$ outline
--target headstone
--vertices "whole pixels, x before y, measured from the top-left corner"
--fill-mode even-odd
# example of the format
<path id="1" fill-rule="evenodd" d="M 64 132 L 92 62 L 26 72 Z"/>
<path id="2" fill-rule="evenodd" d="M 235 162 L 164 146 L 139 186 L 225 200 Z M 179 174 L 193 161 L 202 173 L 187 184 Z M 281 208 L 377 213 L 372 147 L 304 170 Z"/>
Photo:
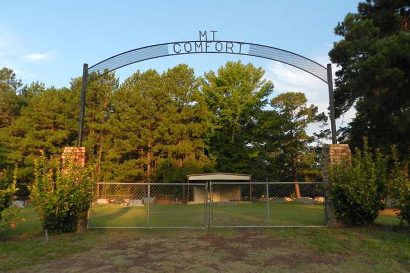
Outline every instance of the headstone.
<path id="1" fill-rule="evenodd" d="M 130 206 L 143 206 L 143 203 L 141 199 L 130 199 L 129 201 L 128 199 L 127 205 Z"/>
<path id="2" fill-rule="evenodd" d="M 25 201 L 23 200 L 13 200 L 12 202 L 12 206 L 20 208 L 24 208 L 25 206 Z"/>
<path id="3" fill-rule="evenodd" d="M 143 204 L 153 204 L 155 200 L 155 198 L 154 197 L 148 198 L 149 197 L 144 197 L 143 200 Z"/>
<path id="4" fill-rule="evenodd" d="M 307 205 L 309 204 L 313 204 L 315 203 L 313 198 L 307 197 L 298 197 L 300 198 L 295 198 L 294 201 L 296 204 L 303 204 Z"/>
<path id="5" fill-rule="evenodd" d="M 100 205 L 109 204 L 109 200 L 107 199 L 97 199 L 96 202 L 97 205 Z"/>
<path id="6" fill-rule="evenodd" d="M 323 204 L 325 199 L 324 198 L 324 197 L 317 196 L 319 197 L 315 197 L 314 200 L 316 204 Z"/>

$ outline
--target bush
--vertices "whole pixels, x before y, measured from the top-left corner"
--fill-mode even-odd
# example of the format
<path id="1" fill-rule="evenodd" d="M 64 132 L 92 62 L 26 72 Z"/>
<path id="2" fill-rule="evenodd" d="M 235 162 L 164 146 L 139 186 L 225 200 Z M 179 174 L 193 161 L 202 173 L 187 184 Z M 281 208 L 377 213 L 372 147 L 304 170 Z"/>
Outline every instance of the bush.
<path id="1" fill-rule="evenodd" d="M 11 179 L 10 178 L 7 174 L 5 174 L 1 177 L 0 178 L 0 222 L 3 222 L 3 214 L 7 208 L 8 209 L 11 206 L 13 197 L 17 191 L 16 185 L 17 175 L 17 165 L 14 170 L 13 175 Z M 10 219 L 10 214 L 6 214 L 8 215 L 7 219 Z"/>
<path id="2" fill-rule="evenodd" d="M 386 189 L 386 160 L 380 153 L 372 154 L 366 143 L 363 152 L 356 148 L 355 154 L 352 158 L 352 162 L 342 162 L 331 166 L 329 172 L 329 177 L 331 184 L 331 193 L 336 217 L 345 224 L 350 225 L 369 225 L 373 223 L 378 214 L 384 207 L 384 200 Z"/>
<path id="3" fill-rule="evenodd" d="M 63 171 L 58 167 L 48 167 L 45 157 L 41 156 L 35 163 L 35 180 L 33 184 L 30 188 L 31 192 L 30 197 L 38 212 L 44 229 L 51 233 L 60 233 L 76 231 L 78 222 L 87 212 L 90 206 L 92 199 L 92 192 L 93 182 L 91 174 L 91 169 L 80 167 L 73 164 L 68 164 Z"/>
<path id="4" fill-rule="evenodd" d="M 408 175 L 408 167 L 407 162 L 403 163 L 399 161 L 397 151 L 394 146 L 392 149 L 392 167 L 390 172 L 389 189 L 389 198 L 396 199 L 398 200 L 398 208 L 400 211 L 398 216 L 402 224 L 405 220 L 410 225 L 410 179 Z"/>

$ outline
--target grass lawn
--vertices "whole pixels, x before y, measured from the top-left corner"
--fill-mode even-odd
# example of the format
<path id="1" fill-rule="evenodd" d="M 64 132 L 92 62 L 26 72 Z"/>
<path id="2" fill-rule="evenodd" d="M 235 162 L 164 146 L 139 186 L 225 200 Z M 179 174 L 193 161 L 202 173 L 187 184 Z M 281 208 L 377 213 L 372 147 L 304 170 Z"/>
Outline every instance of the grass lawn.
<path id="1" fill-rule="evenodd" d="M 193 204 L 189 205 L 181 204 L 151 204 L 149 210 L 149 224 L 148 221 L 148 210 L 147 206 L 137 207 L 124 207 L 120 205 L 111 204 L 92 207 L 89 224 L 90 227 L 145 227 L 149 225 L 153 227 L 205 227 L 207 219 L 208 208 L 207 210 L 204 204 Z M 211 206 L 213 226 L 264 226 L 268 225 L 289 226 L 320 226 L 324 225 L 324 213 L 322 205 L 284 204 L 274 203 L 270 203 L 268 211 L 266 202 L 232 202 L 228 203 L 215 203 Z"/>
<path id="2" fill-rule="evenodd" d="M 33 209 L 29 207 L 22 210 L 16 230 L 0 230 L 0 272 L 240 272 L 365 272 L 410 272 L 410 228 L 381 225 L 365 228 L 308 228 L 242 229 L 180 230 L 161 229 L 91 230 L 84 234 L 74 234 L 54 235 L 46 242 L 42 233 L 38 219 Z M 119 206 L 116 211 L 102 207 L 94 217 L 94 221 L 116 213 L 123 220 L 117 222 L 126 224 L 131 220 L 146 216 L 143 206 L 136 210 L 123 210 Z M 154 216 L 153 220 L 162 225 L 175 224 L 171 218 L 184 217 L 181 213 L 178 217 L 170 206 L 166 212 L 161 205 L 151 207 Z M 180 205 L 187 215 L 182 219 L 185 224 L 198 223 L 198 219 L 188 219 L 202 209 L 199 204 L 193 207 Z M 302 224 L 310 223 L 317 220 L 309 218 L 319 217 L 323 212 L 314 207 L 311 214 L 304 216 L 297 213 Z M 229 212 L 233 220 L 238 218 L 233 216 L 238 208 L 234 206 L 222 206 L 214 209 L 214 213 Z M 379 223 L 394 223 L 392 215 L 386 215 L 379 219 Z M 250 208 L 249 213 L 241 222 L 253 215 Z M 289 216 L 289 220 L 283 217 L 283 221 L 298 220 Z M 276 217 L 279 212 L 271 211 Z"/>
<path id="3" fill-rule="evenodd" d="M 212 226 L 216 227 L 221 226 L 265 226 L 269 225 L 280 226 L 324 226 L 324 209 L 322 205 L 308 205 L 289 203 L 270 203 L 268 211 L 266 202 L 226 202 L 224 203 L 213 203 L 211 207 L 212 215 Z M 134 207 L 124 207 L 120 205 L 111 204 L 109 205 L 102 205 L 93 207 L 90 214 L 89 227 L 96 227 L 193 227 L 204 228 L 206 224 L 208 209 L 206 209 L 204 204 L 193 204 L 189 205 L 181 204 L 151 204 L 149 210 L 149 224 L 148 221 L 148 206 Z M 394 226 L 399 224 L 399 221 L 393 212 L 389 214 L 379 216 L 375 223 Z"/>

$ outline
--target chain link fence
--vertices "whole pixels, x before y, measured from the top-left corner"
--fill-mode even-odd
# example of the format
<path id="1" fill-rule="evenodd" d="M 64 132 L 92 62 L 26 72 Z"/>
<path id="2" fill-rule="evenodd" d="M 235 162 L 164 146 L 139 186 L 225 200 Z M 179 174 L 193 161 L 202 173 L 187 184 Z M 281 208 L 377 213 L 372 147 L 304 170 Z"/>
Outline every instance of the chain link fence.
<path id="1" fill-rule="evenodd" d="M 322 183 L 316 182 L 228 182 L 183 183 L 98 183 L 95 190 L 94 198 L 89 217 L 89 228 L 201 228 L 244 227 L 315 227 L 324 226 L 324 203 Z"/>

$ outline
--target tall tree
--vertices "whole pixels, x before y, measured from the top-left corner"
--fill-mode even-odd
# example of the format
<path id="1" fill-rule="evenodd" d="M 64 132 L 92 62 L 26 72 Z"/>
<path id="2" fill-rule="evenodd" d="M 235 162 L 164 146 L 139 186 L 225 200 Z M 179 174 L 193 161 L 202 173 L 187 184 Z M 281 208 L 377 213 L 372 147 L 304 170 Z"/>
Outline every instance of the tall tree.
<path id="1" fill-rule="evenodd" d="M 298 174 L 302 161 L 301 159 L 306 157 L 308 150 L 308 145 L 314 141 L 314 137 L 307 134 L 306 129 L 308 125 L 317 122 L 322 122 L 326 121 L 326 117 L 324 113 L 319 114 L 317 106 L 311 105 L 307 106 L 307 99 L 303 93 L 295 92 L 288 92 L 279 95 L 271 100 L 271 105 L 274 110 L 276 110 L 282 119 L 281 130 L 283 134 L 280 140 L 280 153 L 283 158 L 284 166 L 288 166 L 294 182 L 298 182 Z M 295 183 L 295 193 L 296 197 L 300 197 L 300 193 L 299 184 Z"/>
<path id="2" fill-rule="evenodd" d="M 185 65 L 179 65 L 161 75 L 152 69 L 142 73 L 138 72 L 126 79 L 114 96 L 113 103 L 113 113 L 110 119 L 110 125 L 113 130 L 113 144 L 108 156 L 111 165 L 106 167 L 112 168 L 115 176 L 121 181 L 138 180 L 152 181 L 153 178 L 168 182 L 185 179 L 184 170 L 198 170 L 211 164 L 210 160 L 204 154 L 205 145 L 204 136 L 210 125 L 207 121 L 207 109 L 198 94 L 198 89 L 193 70 Z"/>
<path id="3" fill-rule="evenodd" d="M 99 75 L 96 73 L 92 73 L 89 78 L 87 87 L 86 106 L 86 112 L 84 120 L 84 134 L 85 136 L 83 145 L 86 147 L 87 155 L 90 162 L 95 164 L 97 179 L 101 179 L 102 173 L 102 166 L 110 141 L 111 143 L 110 132 L 111 128 L 108 123 L 109 118 L 112 113 L 112 98 L 119 86 L 119 82 L 114 73 L 106 73 Z M 81 78 L 74 78 L 71 83 L 71 89 L 76 95 L 75 106 L 78 107 L 81 87 Z"/>
<path id="4" fill-rule="evenodd" d="M 110 120 L 110 124 L 114 130 L 112 135 L 113 137 L 113 147 L 111 148 L 108 156 L 111 162 L 117 162 L 113 166 L 113 171 L 117 179 L 124 181 L 137 180 L 141 180 L 150 181 L 157 166 L 159 156 L 163 150 L 163 140 L 168 136 L 168 109 L 171 103 L 170 96 L 164 91 L 162 78 L 160 74 L 154 70 L 149 70 L 143 73 L 137 72 L 125 80 L 117 92 L 115 93 L 113 105 L 113 113 Z"/>
<path id="5" fill-rule="evenodd" d="M 12 69 L 4 68 L 0 69 L 0 171 L 11 166 L 7 161 L 7 156 L 10 151 L 7 146 L 7 141 L 9 133 L 9 127 L 12 123 L 18 116 L 20 112 L 21 104 L 21 99 L 18 95 L 19 90 L 22 85 L 21 80 L 16 79 L 16 76 Z"/>
<path id="6" fill-rule="evenodd" d="M 269 81 L 263 80 L 264 72 L 261 68 L 257 68 L 250 64 L 245 65 L 240 62 L 228 62 L 225 66 L 218 69 L 217 73 L 212 71 L 204 75 L 202 82 L 202 93 L 209 108 L 213 115 L 213 121 L 216 127 L 208 141 L 210 153 L 216 158 L 218 170 L 233 172 L 250 172 L 249 163 L 252 147 L 251 143 L 252 133 L 246 130 L 247 125 L 257 122 L 256 119 L 264 107 L 268 102 L 267 98 L 273 90 L 273 84 Z"/>
<path id="7" fill-rule="evenodd" d="M 16 79 L 16 75 L 13 70 L 3 67 L 5 68 L 0 69 L 0 128 L 2 128 L 10 125 L 14 119 L 18 116 L 21 106 L 21 100 L 18 93 L 22 85 L 21 80 Z"/>
<path id="8" fill-rule="evenodd" d="M 349 13 L 345 18 L 335 29 L 335 33 L 343 38 L 335 43 L 333 49 L 328 53 L 332 61 L 341 68 L 336 73 L 335 105 L 338 116 L 354 106 L 357 112 L 356 116 L 345 130 L 342 139 L 354 146 L 360 146 L 363 142 L 363 137 L 367 137 L 371 146 L 385 149 L 394 144 L 398 146 L 401 152 L 405 153 L 409 151 L 410 145 L 410 50 L 409 19 L 410 9 L 408 0 L 368 0 L 359 4 L 357 13 Z"/>
<path id="9" fill-rule="evenodd" d="M 75 143 L 77 129 L 78 105 L 73 103 L 76 94 L 66 88 L 59 89 L 49 88 L 32 98 L 26 107 L 22 107 L 21 114 L 8 128 L 4 135 L 6 146 L 11 152 L 6 156 L 9 163 L 19 163 L 20 183 L 20 188 L 25 188 L 25 185 L 30 183 L 33 176 L 33 159 L 43 151 L 47 157 L 55 157 L 60 158 L 64 146 L 73 146 Z"/>
<path id="10" fill-rule="evenodd" d="M 170 96 L 170 102 L 167 108 L 167 116 L 166 125 L 167 132 L 163 140 L 163 152 L 162 159 L 159 163 L 159 168 L 156 172 L 158 177 L 165 181 L 183 181 L 189 173 L 201 171 L 212 166 L 212 162 L 209 157 L 205 155 L 205 134 L 213 127 L 209 121 L 210 115 L 208 108 L 198 90 L 198 82 L 194 74 L 194 70 L 185 65 L 178 65 L 162 75 L 164 86 L 164 93 Z"/>

